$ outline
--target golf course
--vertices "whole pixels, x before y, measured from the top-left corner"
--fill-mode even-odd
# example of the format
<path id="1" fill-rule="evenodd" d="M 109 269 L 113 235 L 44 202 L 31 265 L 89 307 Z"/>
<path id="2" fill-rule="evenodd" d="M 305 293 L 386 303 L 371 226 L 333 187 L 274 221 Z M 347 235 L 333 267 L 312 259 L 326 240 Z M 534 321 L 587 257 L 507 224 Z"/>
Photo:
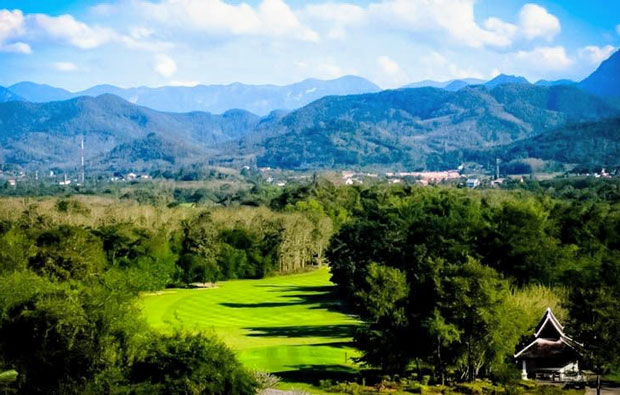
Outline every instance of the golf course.
<path id="1" fill-rule="evenodd" d="M 162 331 L 181 329 L 189 331 L 206 331 L 215 334 L 238 353 L 239 358 L 249 369 L 270 372 L 282 377 L 285 386 L 316 382 L 317 378 L 340 377 L 355 372 L 355 366 L 351 358 L 358 354 L 350 345 L 352 331 L 359 322 L 354 318 L 342 312 L 341 306 L 333 296 L 333 284 L 329 281 L 330 275 L 327 267 L 295 275 L 271 277 L 259 280 L 236 280 L 219 282 L 215 288 L 193 289 L 173 289 L 145 295 L 142 300 L 144 313 L 151 326 Z"/>

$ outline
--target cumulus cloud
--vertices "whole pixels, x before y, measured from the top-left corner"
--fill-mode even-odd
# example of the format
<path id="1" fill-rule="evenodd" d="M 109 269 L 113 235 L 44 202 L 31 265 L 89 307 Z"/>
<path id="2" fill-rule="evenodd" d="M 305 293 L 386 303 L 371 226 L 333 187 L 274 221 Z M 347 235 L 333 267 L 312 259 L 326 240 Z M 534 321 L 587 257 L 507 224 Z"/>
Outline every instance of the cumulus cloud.
<path id="1" fill-rule="evenodd" d="M 9 42 L 9 40 L 14 38 L 23 34 L 24 31 L 25 21 L 23 13 L 19 10 L 15 10 L 11 11 L 7 10 L 0 10 L 0 51 L 7 52 L 23 53 L 27 54 L 31 53 L 31 49 L 29 45 L 23 42 Z"/>
<path id="2" fill-rule="evenodd" d="M 82 49 L 90 49 L 95 48 L 112 41 L 117 38 L 116 33 L 111 29 L 100 27 L 91 27 L 83 22 L 77 21 L 72 15 L 62 15 L 57 17 L 53 17 L 45 14 L 35 14 L 28 17 L 29 22 L 33 25 L 33 29 L 38 29 L 44 32 L 49 37 L 65 42 Z"/>
<path id="3" fill-rule="evenodd" d="M 573 60 L 567 56 L 565 48 L 561 46 L 556 46 L 554 47 L 537 47 L 530 51 L 519 51 L 514 54 L 515 59 L 521 61 L 528 63 L 532 66 L 545 68 L 547 70 L 564 70 L 573 64 Z"/>
<path id="4" fill-rule="evenodd" d="M 394 61 L 394 60 L 387 56 L 380 56 L 377 60 L 377 62 L 380 67 L 382 72 L 390 75 L 394 75 L 398 74 L 402 72 L 401 68 L 398 63 Z"/>
<path id="5" fill-rule="evenodd" d="M 510 45 L 511 41 L 510 36 L 515 29 L 507 23 L 495 18 L 486 22 L 486 29 L 476 23 L 474 15 L 474 0 L 430 0 L 426 1 L 394 0 L 369 4 L 368 11 L 371 18 L 385 25 L 408 31 L 432 34 L 439 32 L 447 34 L 449 38 L 457 42 L 473 47 L 493 46 L 502 47 Z"/>
<path id="6" fill-rule="evenodd" d="M 524 5 L 521 10 L 519 16 L 519 25 L 522 35 L 526 38 L 530 40 L 540 37 L 550 41 L 561 31 L 561 27 L 559 19 L 550 13 L 544 8 L 536 4 L 529 3 Z"/>
<path id="7" fill-rule="evenodd" d="M 54 69 L 58 71 L 64 72 L 68 72 L 77 71 L 78 67 L 73 63 L 69 62 L 54 62 L 53 65 Z"/>
<path id="8" fill-rule="evenodd" d="M 155 71 L 161 75 L 165 77 L 170 77 L 176 73 L 177 67 L 176 62 L 172 58 L 167 55 L 163 54 L 156 55 L 155 64 Z"/>
<path id="9" fill-rule="evenodd" d="M 163 0 L 157 3 L 153 3 L 145 1 L 138 3 L 138 7 L 149 17 L 161 23 L 181 29 L 192 29 L 217 34 L 252 35 L 285 36 L 306 41 L 316 41 L 320 38 L 317 33 L 302 24 L 295 14 L 283 0 L 264 0 L 255 8 L 246 3 L 236 4 L 230 4 L 221 0 Z"/>
<path id="10" fill-rule="evenodd" d="M 391 88 L 401 86 L 408 82 L 407 75 L 398 63 L 393 59 L 388 56 L 382 55 L 377 58 L 377 64 L 379 67 L 379 80 L 385 87 Z"/>
<path id="11" fill-rule="evenodd" d="M 0 44 L 0 51 L 4 52 L 8 52 L 26 54 L 31 54 L 32 50 L 30 46 L 26 43 L 22 42 L 13 42 L 15 43 L 5 44 Z"/>
<path id="12" fill-rule="evenodd" d="M 171 46 L 167 43 L 155 41 L 150 38 L 153 33 L 147 28 L 133 28 L 127 35 L 121 34 L 109 27 L 95 26 L 76 20 L 73 16 L 68 14 L 57 16 L 52 16 L 45 14 L 24 14 L 19 10 L 10 11 L 6 10 L 0 10 L 0 51 L 22 53 L 28 54 L 32 52 L 31 43 L 39 43 L 58 42 L 86 50 L 97 48 L 110 43 L 122 43 L 128 48 L 151 51 L 160 51 Z"/>
<path id="13" fill-rule="evenodd" d="M 365 9 L 356 5 L 344 3 L 338 3 L 330 2 L 332 3 L 312 4 L 307 6 L 300 12 L 304 17 L 314 19 L 326 21 L 340 25 L 358 25 L 366 21 L 367 14 Z"/>
<path id="14" fill-rule="evenodd" d="M 587 46 L 580 49 L 578 53 L 580 58 L 588 60 L 591 64 L 598 64 L 605 60 L 615 51 L 615 47 L 608 45 L 603 47 L 593 46 Z"/>
<path id="15" fill-rule="evenodd" d="M 19 10 L 15 10 L 11 11 L 7 10 L 0 10 L 0 42 L 15 35 L 23 30 L 24 20 L 23 13 Z"/>

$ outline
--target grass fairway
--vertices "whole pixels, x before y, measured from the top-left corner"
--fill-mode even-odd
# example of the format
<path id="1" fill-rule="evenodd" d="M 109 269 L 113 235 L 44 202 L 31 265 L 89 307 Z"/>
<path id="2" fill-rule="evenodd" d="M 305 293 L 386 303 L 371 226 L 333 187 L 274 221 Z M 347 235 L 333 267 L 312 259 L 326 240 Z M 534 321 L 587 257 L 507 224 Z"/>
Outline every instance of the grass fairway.
<path id="1" fill-rule="evenodd" d="M 179 328 L 189 330 L 212 331 L 237 352 L 240 359 L 248 368 L 275 373 L 290 382 L 316 383 L 318 378 L 341 377 L 356 370 L 350 358 L 358 354 L 350 347 L 351 331 L 359 323 L 355 319 L 341 312 L 332 294 L 333 286 L 329 280 L 330 275 L 327 269 L 323 268 L 312 272 L 257 280 L 240 280 L 221 282 L 214 289 L 168 290 L 143 297 L 143 310 L 150 325 L 163 331 Z"/>

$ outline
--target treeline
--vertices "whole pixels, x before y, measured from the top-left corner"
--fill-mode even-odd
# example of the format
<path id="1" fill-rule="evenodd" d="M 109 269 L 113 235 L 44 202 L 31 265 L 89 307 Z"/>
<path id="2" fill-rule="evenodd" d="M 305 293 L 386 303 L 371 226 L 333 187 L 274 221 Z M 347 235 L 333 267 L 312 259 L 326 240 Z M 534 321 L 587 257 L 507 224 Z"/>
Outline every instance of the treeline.
<path id="1" fill-rule="evenodd" d="M 293 272 L 324 263 L 324 252 L 333 230 L 332 220 L 320 210 L 313 210 L 302 205 L 277 211 L 264 207 L 250 207 L 199 209 L 184 207 L 168 208 L 95 198 L 75 199 L 47 199 L 34 203 L 16 199 L 5 199 L 0 210 L 0 271 L 29 270 L 63 280 L 79 280 L 113 269 L 124 270 L 128 280 L 141 290 L 153 290 L 197 282 L 201 283 L 240 278 L 260 278 L 278 273 Z"/>
<path id="2" fill-rule="evenodd" d="M 535 193 L 522 190 L 477 192 L 452 188 L 393 187 L 362 190 L 359 195 L 359 205 L 352 211 L 351 218 L 332 239 L 327 254 L 335 282 L 363 319 L 365 323 L 355 336 L 355 343 L 363 354 L 359 362 L 380 368 L 385 372 L 403 374 L 410 370 L 428 370 L 436 382 L 471 380 L 485 376 L 504 382 L 520 377 L 512 356 L 518 343 L 526 339 L 548 305 L 560 311 L 568 323 L 567 330 L 579 341 L 586 345 L 585 366 L 601 374 L 620 364 L 620 227 L 620 205 L 596 193 L 607 188 L 597 184 L 589 193 L 597 194 L 598 199 L 580 199 L 586 192 L 576 193 L 576 199 L 554 198 L 542 188 Z"/>

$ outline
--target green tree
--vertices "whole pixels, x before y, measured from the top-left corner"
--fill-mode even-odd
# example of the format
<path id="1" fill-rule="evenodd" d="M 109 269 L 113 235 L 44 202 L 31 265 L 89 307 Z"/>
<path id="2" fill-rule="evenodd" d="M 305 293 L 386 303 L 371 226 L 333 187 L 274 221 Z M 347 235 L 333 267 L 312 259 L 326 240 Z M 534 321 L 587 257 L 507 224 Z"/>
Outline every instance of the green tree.
<path id="1" fill-rule="evenodd" d="M 29 259 L 29 267 L 38 273 L 43 274 L 59 280 L 73 279 L 78 280 L 84 280 L 96 274 L 102 273 L 105 267 L 106 261 L 101 240 L 88 230 L 77 226 L 63 225 L 43 232 L 36 239 L 37 253 Z"/>
<path id="2" fill-rule="evenodd" d="M 179 261 L 179 265 L 183 271 L 183 280 L 187 283 L 195 282 L 216 281 L 220 275 L 220 271 L 216 261 L 217 253 L 217 243 L 218 233 L 209 214 L 205 212 L 188 221 L 184 221 L 182 225 L 183 229 L 183 235 L 181 255 Z"/>
<path id="3" fill-rule="evenodd" d="M 597 394 L 600 394 L 600 377 L 610 371 L 610 369 L 620 365 L 620 292 L 618 288 L 607 285 L 600 281 L 584 287 L 578 287 L 571 292 L 569 300 L 570 329 L 576 340 L 584 344 L 584 354 L 586 366 L 593 370 L 597 375 Z"/>

